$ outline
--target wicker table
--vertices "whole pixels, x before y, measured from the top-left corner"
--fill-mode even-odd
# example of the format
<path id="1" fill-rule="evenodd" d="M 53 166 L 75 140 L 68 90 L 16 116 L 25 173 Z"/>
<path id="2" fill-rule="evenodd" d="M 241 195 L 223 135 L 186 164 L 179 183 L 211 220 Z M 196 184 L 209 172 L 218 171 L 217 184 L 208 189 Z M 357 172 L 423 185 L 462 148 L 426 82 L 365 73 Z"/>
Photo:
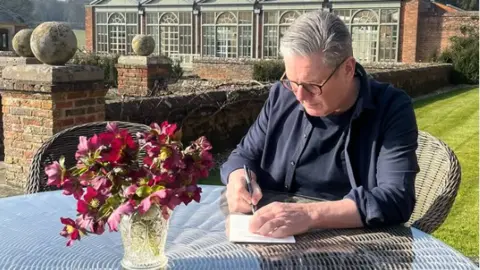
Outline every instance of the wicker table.
<path id="1" fill-rule="evenodd" d="M 451 248 L 430 236 L 419 231 L 401 226 L 380 230 L 326 230 L 314 232 L 297 237 L 297 243 L 293 245 L 260 245 L 234 244 L 227 241 L 225 233 L 225 221 L 226 209 L 223 186 L 203 186 L 204 190 L 202 202 L 178 207 L 174 212 L 170 225 L 167 243 L 167 255 L 169 259 L 169 268 L 180 269 L 333 269 L 473 269 L 477 268 L 472 262 Z M 65 247 L 66 240 L 58 234 L 63 226 L 58 219 L 62 216 L 75 217 L 75 207 L 73 198 L 62 195 L 59 191 L 53 191 L 0 199 L 0 269 L 119 269 L 122 252 L 120 233 L 106 233 L 101 236 L 94 235 L 84 238 L 69 248 Z M 268 197 L 283 200 L 278 196 Z"/>

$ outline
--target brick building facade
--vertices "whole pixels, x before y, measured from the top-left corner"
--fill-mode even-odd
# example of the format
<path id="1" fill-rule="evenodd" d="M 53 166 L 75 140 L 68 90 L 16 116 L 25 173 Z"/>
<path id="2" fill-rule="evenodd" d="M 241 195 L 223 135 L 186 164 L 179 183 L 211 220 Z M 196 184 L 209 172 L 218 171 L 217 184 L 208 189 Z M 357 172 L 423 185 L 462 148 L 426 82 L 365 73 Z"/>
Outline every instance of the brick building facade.
<path id="1" fill-rule="evenodd" d="M 294 20 L 304 12 L 319 9 L 330 10 L 339 16 L 348 26 L 351 31 L 355 57 L 361 62 L 415 62 L 428 61 L 433 56 L 448 46 L 449 37 L 459 33 L 460 22 L 478 26 L 478 14 L 474 12 L 467 12 L 425 0 L 374 0 L 370 1 L 354 0 L 346 2 L 341 0 L 319 1 L 289 0 L 259 1 L 247 0 L 185 1 L 171 0 L 143 0 L 140 5 L 135 0 L 96 0 L 86 7 L 86 50 L 102 53 L 132 54 L 131 41 L 136 34 L 141 33 L 154 36 L 157 46 L 154 54 L 161 54 L 182 60 L 185 65 L 189 65 L 194 57 L 245 58 L 269 59 L 280 57 L 278 48 L 282 34 Z"/>

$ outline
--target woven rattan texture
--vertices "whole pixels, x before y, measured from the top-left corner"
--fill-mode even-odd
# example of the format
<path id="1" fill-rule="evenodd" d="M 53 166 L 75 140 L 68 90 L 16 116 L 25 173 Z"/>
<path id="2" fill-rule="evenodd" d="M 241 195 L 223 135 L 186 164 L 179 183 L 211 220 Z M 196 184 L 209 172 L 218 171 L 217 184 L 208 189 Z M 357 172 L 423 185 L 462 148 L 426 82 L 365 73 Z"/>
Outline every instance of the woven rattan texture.
<path id="1" fill-rule="evenodd" d="M 415 181 L 416 203 L 413 214 L 407 224 L 415 227 L 427 233 L 433 233 L 444 222 L 455 200 L 461 181 L 461 168 L 458 159 L 452 150 L 442 141 L 424 131 L 419 132 L 417 155 L 420 171 L 417 175 Z"/>
<path id="2" fill-rule="evenodd" d="M 47 186 L 47 177 L 44 171 L 45 165 L 49 164 L 59 159 L 63 154 L 65 157 L 65 163 L 67 168 L 73 167 L 76 163 L 74 156 L 78 145 L 80 136 L 86 136 L 87 138 L 104 131 L 108 122 L 94 122 L 81 125 L 78 125 L 58 132 L 47 141 L 43 143 L 41 147 L 37 150 L 32 160 L 28 177 L 25 188 L 25 193 L 29 194 L 43 191 L 54 190 L 57 188 L 53 187 Z M 116 122 L 119 128 L 128 129 L 130 134 L 135 137 L 137 132 L 147 131 L 150 129 L 147 125 L 125 122 Z"/>
<path id="3" fill-rule="evenodd" d="M 203 186 L 202 202 L 176 208 L 171 219 L 167 238 L 166 253 L 169 260 L 168 269 L 229 269 L 414 269 L 477 269 L 470 261 L 449 247 L 426 234 L 414 229 L 398 227 L 381 230 L 326 230 L 298 236 L 296 244 L 282 245 L 234 244 L 227 241 L 225 230 L 226 207 L 223 187 L 213 186 Z M 0 199 L 0 269 L 119 269 L 123 250 L 119 233 L 106 233 L 100 236 L 93 235 L 82 239 L 69 248 L 65 247 L 66 240 L 58 234 L 61 229 L 60 217 L 72 217 L 75 213 L 75 204 L 73 198 L 62 195 L 60 191 L 53 191 Z M 275 199 L 285 200 L 276 194 Z"/>

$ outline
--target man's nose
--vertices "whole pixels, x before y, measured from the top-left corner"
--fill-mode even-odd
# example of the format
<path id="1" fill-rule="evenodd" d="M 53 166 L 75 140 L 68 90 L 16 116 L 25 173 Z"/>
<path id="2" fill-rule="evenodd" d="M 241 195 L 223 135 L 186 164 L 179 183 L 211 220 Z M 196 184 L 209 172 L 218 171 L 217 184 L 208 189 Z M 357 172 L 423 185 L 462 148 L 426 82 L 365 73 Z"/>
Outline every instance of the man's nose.
<path id="1" fill-rule="evenodd" d="M 308 93 L 304 88 L 302 85 L 299 85 L 296 91 L 296 95 L 298 100 L 303 101 L 307 99 L 308 97 Z"/>

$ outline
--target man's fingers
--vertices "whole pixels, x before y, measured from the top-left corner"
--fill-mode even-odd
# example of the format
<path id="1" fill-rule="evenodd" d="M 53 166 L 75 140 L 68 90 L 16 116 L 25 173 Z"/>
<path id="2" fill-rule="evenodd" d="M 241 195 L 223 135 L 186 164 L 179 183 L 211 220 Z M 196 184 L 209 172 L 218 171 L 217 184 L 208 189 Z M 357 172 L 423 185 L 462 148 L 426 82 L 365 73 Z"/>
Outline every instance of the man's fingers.
<path id="1" fill-rule="evenodd" d="M 279 218 L 275 218 L 268 221 L 255 232 L 259 234 L 261 235 L 268 236 L 269 236 L 277 229 L 285 224 L 284 220 Z"/>
<path id="2" fill-rule="evenodd" d="M 237 190 L 237 195 L 240 199 L 244 200 L 247 204 L 250 204 L 252 200 L 251 196 L 246 187 L 242 187 Z"/>
<path id="3" fill-rule="evenodd" d="M 247 213 L 251 212 L 251 206 L 247 203 L 241 199 L 239 200 L 231 201 L 231 203 L 229 203 L 229 211 L 232 213 Z"/>
<path id="4" fill-rule="evenodd" d="M 257 205 L 258 203 L 261 199 L 263 195 L 260 187 L 256 181 L 252 181 L 253 194 L 252 199 L 252 204 Z"/>
<path id="5" fill-rule="evenodd" d="M 275 238 L 282 238 L 287 237 L 292 235 L 291 231 L 291 227 L 290 227 L 287 225 L 282 225 L 284 226 L 280 226 L 274 230 L 268 235 L 267 236 Z"/>
<path id="6" fill-rule="evenodd" d="M 261 208 L 254 213 L 250 221 L 249 228 L 251 232 L 255 232 L 259 230 L 265 223 L 275 218 L 275 212 L 272 211 L 272 209 L 271 205 L 265 205 L 267 206 Z"/>

